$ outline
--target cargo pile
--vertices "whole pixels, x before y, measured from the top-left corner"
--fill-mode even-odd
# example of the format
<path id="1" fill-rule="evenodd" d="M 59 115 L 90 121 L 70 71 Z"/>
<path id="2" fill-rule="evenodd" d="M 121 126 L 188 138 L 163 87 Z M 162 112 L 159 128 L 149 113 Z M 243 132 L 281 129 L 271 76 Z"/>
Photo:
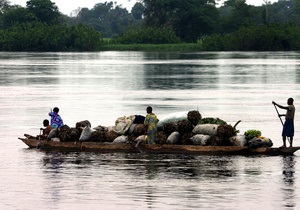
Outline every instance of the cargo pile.
<path id="1" fill-rule="evenodd" d="M 237 133 L 239 132 L 236 128 L 237 124 L 233 126 L 218 118 L 203 118 L 199 112 L 200 111 L 192 111 L 181 113 L 174 113 L 160 120 L 158 124 L 158 130 L 155 144 L 191 145 L 212 146 L 247 146 L 253 148 L 265 146 L 270 148 L 273 144 L 272 141 L 268 138 L 262 136 L 260 131 L 256 130 L 247 130 L 243 135 Z M 145 116 L 135 115 L 120 117 L 115 121 L 115 126 L 99 126 L 92 128 L 91 124 L 88 120 L 77 122 L 74 128 L 70 128 L 69 126 L 65 125 L 59 129 L 54 129 L 49 133 L 48 140 L 52 140 L 65 142 L 72 141 L 81 141 L 104 142 L 122 143 L 133 142 L 146 143 L 146 128 L 143 123 L 144 123 Z"/>

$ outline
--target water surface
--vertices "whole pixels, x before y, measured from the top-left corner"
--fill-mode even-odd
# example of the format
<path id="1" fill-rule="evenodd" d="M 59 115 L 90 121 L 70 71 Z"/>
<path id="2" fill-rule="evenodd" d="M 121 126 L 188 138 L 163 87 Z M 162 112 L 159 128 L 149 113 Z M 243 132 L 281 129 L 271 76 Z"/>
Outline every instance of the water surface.
<path id="1" fill-rule="evenodd" d="M 58 105 L 65 123 L 73 128 L 78 121 L 88 120 L 95 126 L 102 125 L 106 126 L 113 125 L 117 117 L 138 114 L 145 115 L 146 106 L 151 105 L 160 119 L 172 113 L 193 110 L 199 110 L 203 117 L 218 117 L 233 125 L 240 119 L 238 127 L 241 133 L 249 129 L 260 129 L 263 135 L 272 139 L 274 146 L 281 146 L 281 124 L 271 100 L 285 105 L 288 97 L 294 97 L 296 108 L 296 119 L 295 146 L 299 145 L 299 113 L 297 107 L 300 97 L 299 74 L 300 56 L 298 52 L 253 52 L 175 53 L 133 52 L 69 53 L 16 53 L 0 52 L 0 129 L 2 146 L 0 150 L 0 182 L 3 192 L 0 196 L 2 209 L 137 209 L 263 209 L 299 209 L 299 152 L 292 157 L 195 156 L 179 155 L 122 154 L 76 153 L 59 153 L 30 150 L 16 138 L 26 133 L 37 134 L 50 109 Z"/>

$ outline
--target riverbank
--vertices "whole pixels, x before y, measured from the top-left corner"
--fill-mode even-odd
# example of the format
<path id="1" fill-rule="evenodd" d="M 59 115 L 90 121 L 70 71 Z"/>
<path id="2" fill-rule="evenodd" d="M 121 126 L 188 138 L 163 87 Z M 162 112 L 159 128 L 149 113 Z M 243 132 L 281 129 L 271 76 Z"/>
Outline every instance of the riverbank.
<path id="1" fill-rule="evenodd" d="M 200 51 L 200 47 L 199 44 L 193 43 L 182 43 L 180 44 L 107 44 L 103 45 L 99 51 L 149 51 L 153 51 L 170 52 L 174 52 L 178 51 L 183 52 L 187 52 Z"/>

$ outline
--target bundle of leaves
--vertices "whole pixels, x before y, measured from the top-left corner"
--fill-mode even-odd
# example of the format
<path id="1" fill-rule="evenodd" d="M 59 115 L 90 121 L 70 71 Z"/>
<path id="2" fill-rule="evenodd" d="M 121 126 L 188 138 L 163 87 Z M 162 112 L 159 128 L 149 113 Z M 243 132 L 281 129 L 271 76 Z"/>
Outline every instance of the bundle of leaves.
<path id="1" fill-rule="evenodd" d="M 75 128 L 71 128 L 69 132 L 69 135 L 72 141 L 78 141 L 80 137 L 80 131 L 79 130 Z"/>
<path id="2" fill-rule="evenodd" d="M 163 129 L 164 131 L 168 136 L 172 133 L 176 131 L 177 131 L 178 127 L 177 129 L 177 124 L 173 122 L 167 122 L 169 123 L 165 123 L 163 126 Z"/>
<path id="3" fill-rule="evenodd" d="M 75 127 L 80 130 L 82 128 L 86 127 L 87 126 L 91 127 L 91 123 L 87 120 L 82 121 L 78 122 L 77 122 Z"/>
<path id="4" fill-rule="evenodd" d="M 119 136 L 118 133 L 112 130 L 111 130 L 107 132 L 106 131 L 106 135 L 105 138 L 107 142 L 113 142 L 114 140 L 115 139 Z"/>
<path id="5" fill-rule="evenodd" d="M 189 111 L 187 115 L 188 120 L 193 124 L 191 125 L 197 125 L 199 121 L 200 121 L 202 117 L 199 111 L 195 110 L 193 111 Z"/>
<path id="6" fill-rule="evenodd" d="M 192 137 L 195 135 L 194 133 L 190 132 L 186 133 L 182 136 L 182 144 L 185 145 L 192 145 L 193 144 L 191 138 Z"/>
<path id="7" fill-rule="evenodd" d="M 178 132 L 182 135 L 186 134 L 184 133 L 192 132 L 193 128 L 193 127 L 192 123 L 188 120 L 180 120 L 180 122 L 179 120 L 177 124 L 178 130 Z"/>
<path id="8" fill-rule="evenodd" d="M 58 136 L 60 140 L 61 141 L 65 142 L 72 141 L 72 139 L 70 135 L 70 127 L 66 125 L 63 125 L 59 130 Z"/>
<path id="9" fill-rule="evenodd" d="M 222 139 L 217 136 L 211 136 L 211 137 L 207 142 L 207 146 L 229 146 L 231 145 L 226 145 L 223 140 L 224 139 Z"/>
<path id="10" fill-rule="evenodd" d="M 156 139 L 155 143 L 158 144 L 165 144 L 167 140 L 168 135 L 163 131 L 158 131 L 156 137 Z"/>
<path id="11" fill-rule="evenodd" d="M 90 141 L 95 142 L 105 142 L 106 136 L 106 132 L 102 131 L 97 131 L 93 132 L 91 137 L 90 140 Z"/>
<path id="12" fill-rule="evenodd" d="M 144 124 L 137 124 L 134 129 L 132 135 L 136 137 L 143 135 L 146 133 L 146 128 Z"/>
<path id="13" fill-rule="evenodd" d="M 256 138 L 260 136 L 261 136 L 261 131 L 252 129 L 253 130 L 249 130 L 245 131 L 245 133 L 244 134 L 247 140 L 252 140 L 250 139 Z"/>
<path id="14" fill-rule="evenodd" d="M 219 127 L 218 125 L 217 132 L 217 136 L 225 142 L 230 140 L 228 139 L 235 134 L 234 129 L 231 125 L 220 125 Z"/>
<path id="15" fill-rule="evenodd" d="M 197 123 L 200 124 L 213 124 L 224 125 L 228 124 L 223 120 L 218 118 L 213 118 L 209 117 L 207 118 L 203 118 Z"/>

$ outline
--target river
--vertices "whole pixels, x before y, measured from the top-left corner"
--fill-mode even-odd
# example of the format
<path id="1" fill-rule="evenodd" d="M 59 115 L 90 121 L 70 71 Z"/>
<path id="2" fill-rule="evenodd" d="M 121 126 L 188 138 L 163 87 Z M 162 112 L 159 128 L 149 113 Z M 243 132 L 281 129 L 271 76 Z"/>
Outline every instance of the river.
<path id="1" fill-rule="evenodd" d="M 300 117 L 297 104 L 300 99 L 300 52 L 214 52 L 208 53 L 118 52 L 74 53 L 38 53 L 0 52 L 0 130 L 2 146 L 0 150 L 0 183 L 2 191 L 0 195 L 0 205 L 1 209 L 130 209 L 295 209 L 299 209 L 300 203 L 299 163 L 300 152 L 296 152 L 294 156 L 286 157 L 206 156 L 133 154 L 113 153 L 109 154 L 89 153 L 69 153 L 47 152 L 27 148 L 19 139 L 24 133 L 38 134 L 43 120 L 47 118 L 49 110 L 57 106 L 65 123 L 71 127 L 81 120 L 89 120 L 93 127 L 114 125 L 115 120 L 120 116 L 145 115 L 147 106 L 152 106 L 155 114 L 161 119 L 173 113 L 198 110 L 203 117 L 218 117 L 233 125 L 241 119 L 237 129 L 242 133 L 249 129 L 256 129 L 262 131 L 262 135 L 271 138 L 275 147 L 281 146 L 281 123 L 272 104 L 273 100 L 285 106 L 287 98 L 291 97 L 295 98 L 296 114 L 295 124 L 296 128 L 294 146 L 299 146 L 299 126 Z"/>

